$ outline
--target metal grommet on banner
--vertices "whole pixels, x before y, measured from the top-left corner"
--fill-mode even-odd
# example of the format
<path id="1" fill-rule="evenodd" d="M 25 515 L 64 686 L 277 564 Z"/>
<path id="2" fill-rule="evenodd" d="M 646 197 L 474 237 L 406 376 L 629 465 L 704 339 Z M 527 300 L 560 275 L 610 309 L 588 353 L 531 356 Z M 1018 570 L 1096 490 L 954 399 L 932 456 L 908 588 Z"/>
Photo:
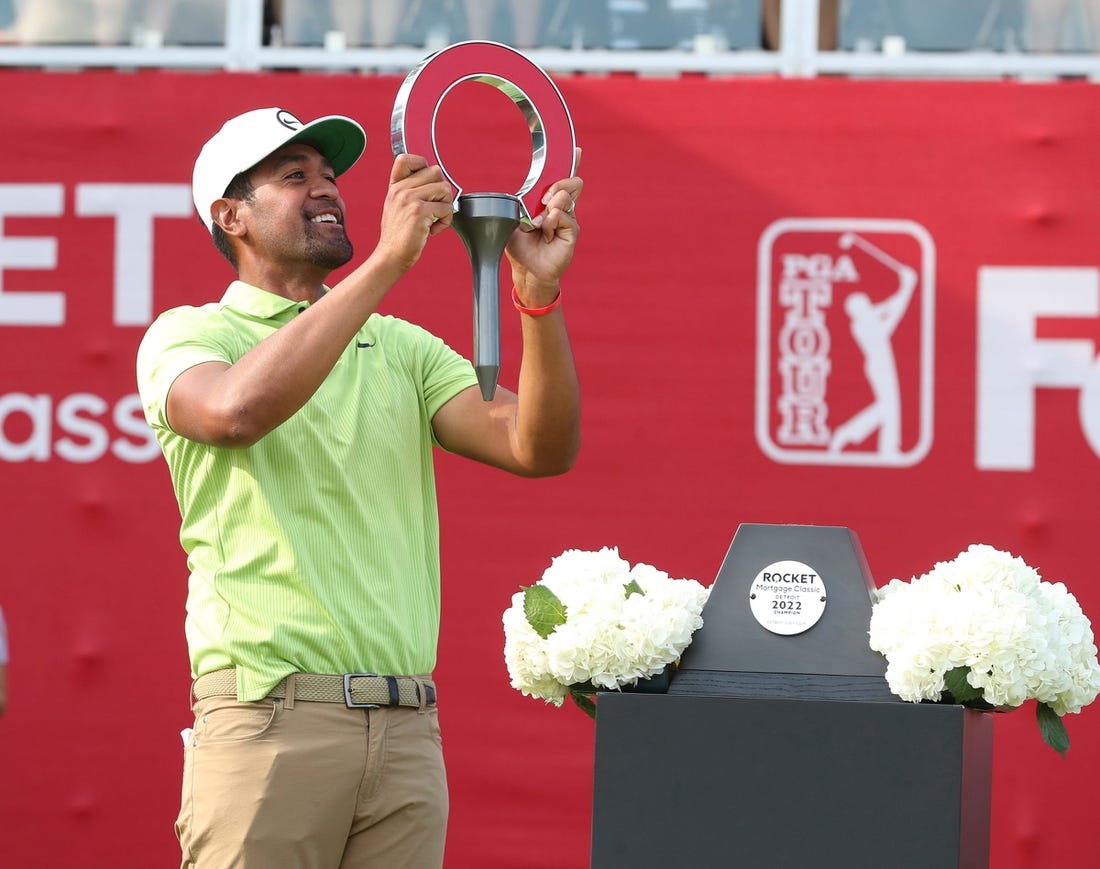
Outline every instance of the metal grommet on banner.
<path id="1" fill-rule="evenodd" d="M 440 105 L 451 91 L 465 81 L 475 81 L 493 86 L 510 98 L 523 113 L 532 136 L 532 160 L 526 180 L 516 193 L 521 205 L 521 219 L 526 223 L 543 210 L 542 195 L 554 181 L 573 176 L 575 169 L 576 138 L 569 110 L 558 88 L 542 69 L 520 52 L 503 44 L 486 41 L 469 41 L 453 44 L 431 55 L 409 72 L 398 93 L 391 118 L 391 144 L 395 156 L 405 153 L 419 154 L 438 165 L 455 191 L 456 210 L 463 190 L 440 159 L 435 127 Z"/>

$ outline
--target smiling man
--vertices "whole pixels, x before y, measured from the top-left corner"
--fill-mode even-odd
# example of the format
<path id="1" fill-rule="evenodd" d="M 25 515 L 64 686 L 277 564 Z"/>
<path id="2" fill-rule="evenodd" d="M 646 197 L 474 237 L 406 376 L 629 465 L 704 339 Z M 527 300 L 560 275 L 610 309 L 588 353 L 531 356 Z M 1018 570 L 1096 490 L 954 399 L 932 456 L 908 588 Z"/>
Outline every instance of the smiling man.
<path id="1" fill-rule="evenodd" d="M 232 118 L 204 145 L 194 166 L 193 193 L 199 216 L 238 276 L 218 302 L 166 311 L 150 327 L 138 352 L 138 384 L 145 411 L 168 463 L 182 518 L 181 539 L 190 571 L 186 621 L 195 723 L 186 736 L 183 796 L 177 827 L 185 867 L 378 867 L 420 869 L 441 865 L 448 807 L 433 670 L 439 622 L 438 522 L 432 456 L 433 445 L 522 476 L 561 474 L 573 464 L 581 440 L 579 388 L 560 302 L 560 279 L 572 260 L 579 231 L 573 211 L 583 185 L 576 177 L 551 185 L 536 227 L 515 231 L 507 247 L 522 325 L 523 355 L 517 392 L 499 388 L 492 401 L 483 401 L 472 365 L 434 336 L 409 322 L 376 313 L 379 303 L 417 262 L 428 240 L 452 225 L 452 191 L 440 168 L 415 155 L 398 156 L 392 166 L 377 246 L 344 280 L 328 288 L 327 276 L 353 258 L 337 178 L 357 161 L 366 143 L 361 126 L 334 115 L 304 124 L 284 109 L 266 107 Z"/>

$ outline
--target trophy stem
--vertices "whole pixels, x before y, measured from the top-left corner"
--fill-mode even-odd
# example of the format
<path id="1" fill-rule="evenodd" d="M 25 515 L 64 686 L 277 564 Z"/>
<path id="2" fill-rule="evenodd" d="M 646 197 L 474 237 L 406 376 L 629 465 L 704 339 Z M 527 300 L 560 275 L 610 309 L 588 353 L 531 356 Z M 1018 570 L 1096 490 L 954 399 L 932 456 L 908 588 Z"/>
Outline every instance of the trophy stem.
<path id="1" fill-rule="evenodd" d="M 500 368 L 499 283 L 500 264 L 508 239 L 519 224 L 522 204 L 517 196 L 500 193 L 474 193 L 459 195 L 452 224 L 467 249 L 473 271 L 473 362 L 483 399 L 489 402 L 494 396 Z"/>

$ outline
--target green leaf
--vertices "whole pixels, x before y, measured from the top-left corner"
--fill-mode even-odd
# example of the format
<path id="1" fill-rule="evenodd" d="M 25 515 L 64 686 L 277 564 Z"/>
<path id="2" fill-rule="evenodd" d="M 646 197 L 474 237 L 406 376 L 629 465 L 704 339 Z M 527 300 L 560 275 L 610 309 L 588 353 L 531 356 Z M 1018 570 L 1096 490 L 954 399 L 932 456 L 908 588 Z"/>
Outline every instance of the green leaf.
<path id="1" fill-rule="evenodd" d="M 576 691 L 570 688 L 569 694 L 574 703 L 592 719 L 596 720 L 596 704 L 592 695 L 586 692 Z"/>
<path id="2" fill-rule="evenodd" d="M 1049 705 L 1039 702 L 1036 708 L 1036 717 L 1043 740 L 1063 757 L 1070 746 L 1070 741 L 1062 719 L 1057 715 Z"/>
<path id="3" fill-rule="evenodd" d="M 971 668 L 964 666 L 952 669 L 945 674 L 945 686 L 955 702 L 964 705 L 983 705 L 984 696 L 982 689 L 971 686 L 967 679 Z"/>
<path id="4" fill-rule="evenodd" d="M 539 636 L 545 640 L 559 625 L 566 623 L 566 608 L 550 588 L 544 585 L 536 585 L 529 587 L 521 587 L 524 592 L 524 611 L 527 621 Z"/>
<path id="5" fill-rule="evenodd" d="M 624 585 L 624 596 L 627 598 L 634 594 L 639 594 L 644 596 L 645 592 L 643 588 L 639 585 L 635 579 L 632 579 L 629 583 Z"/>

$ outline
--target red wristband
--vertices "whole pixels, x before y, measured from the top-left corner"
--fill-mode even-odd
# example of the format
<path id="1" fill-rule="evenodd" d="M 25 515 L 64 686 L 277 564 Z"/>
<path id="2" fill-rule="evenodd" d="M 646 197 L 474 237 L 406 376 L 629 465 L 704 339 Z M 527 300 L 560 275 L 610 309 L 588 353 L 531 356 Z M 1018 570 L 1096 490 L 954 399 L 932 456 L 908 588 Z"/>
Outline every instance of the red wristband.
<path id="1" fill-rule="evenodd" d="M 561 303 L 561 294 L 560 290 L 553 300 L 545 306 L 536 308 L 530 308 L 523 305 L 518 296 L 516 288 L 513 286 L 512 295 L 513 304 L 517 311 L 528 316 L 543 316 L 553 311 L 559 307 Z"/>

